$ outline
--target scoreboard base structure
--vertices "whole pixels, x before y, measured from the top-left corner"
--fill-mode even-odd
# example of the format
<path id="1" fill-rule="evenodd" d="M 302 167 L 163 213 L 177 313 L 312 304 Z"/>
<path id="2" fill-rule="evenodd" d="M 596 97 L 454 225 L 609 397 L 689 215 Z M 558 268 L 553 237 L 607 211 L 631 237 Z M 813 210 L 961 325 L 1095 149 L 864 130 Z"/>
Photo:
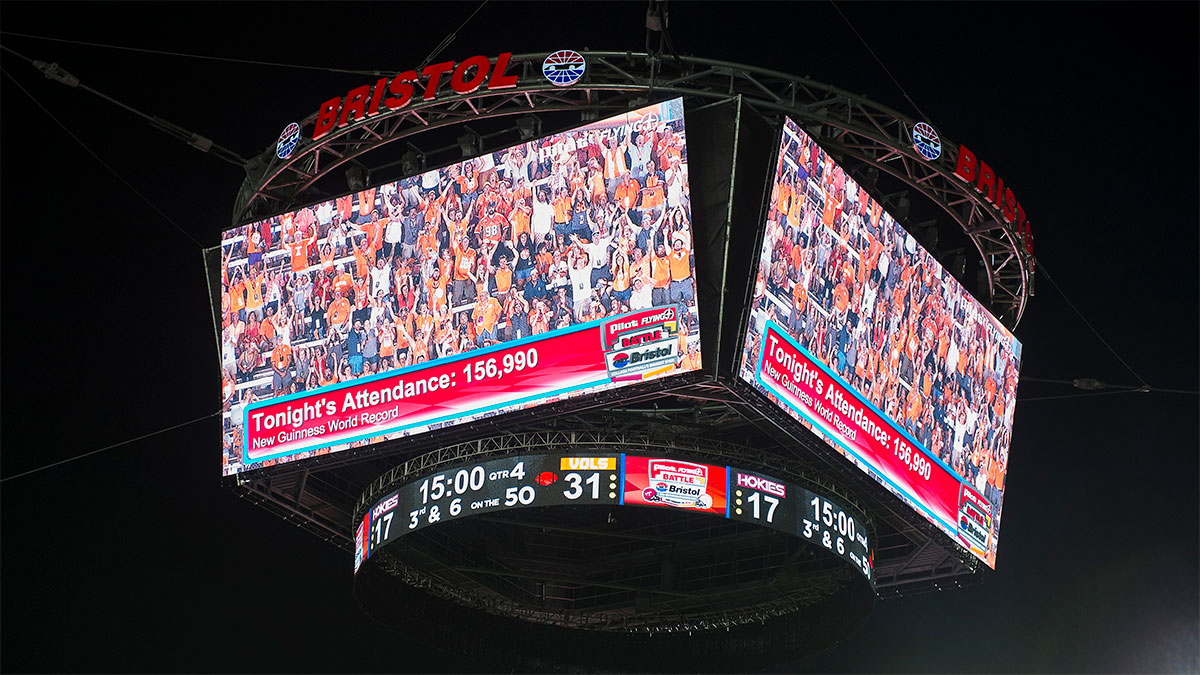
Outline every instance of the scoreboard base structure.
<path id="1" fill-rule="evenodd" d="M 713 455 L 633 455 L 596 449 L 568 454 L 513 454 L 454 461 L 373 484 L 355 534 L 355 596 L 362 609 L 382 623 L 432 645 L 516 670 L 560 672 L 653 671 L 742 671 L 790 661 L 833 644 L 862 625 L 877 597 L 872 579 L 873 541 L 867 517 L 834 491 L 765 475 L 752 469 L 704 463 Z"/>
<path id="2" fill-rule="evenodd" d="M 843 562 L 828 559 L 811 544 L 754 526 L 723 524 L 729 530 L 712 540 L 667 538 L 665 531 L 706 532 L 704 516 L 634 518 L 643 532 L 648 521 L 661 520 L 654 529 L 665 532 L 659 547 L 631 532 L 622 535 L 607 527 L 609 514 L 603 507 L 548 507 L 521 514 L 521 521 L 470 519 L 446 524 L 389 546 L 364 564 L 355 580 L 355 595 L 361 607 L 375 619 L 407 635 L 437 647 L 521 671 L 560 672 L 596 672 L 638 670 L 649 672 L 733 672 L 762 668 L 826 648 L 860 626 L 873 607 L 875 595 L 869 582 Z M 587 539 L 606 529 L 610 538 L 626 537 L 640 552 L 606 558 L 581 559 Z M 554 594 L 570 588 L 580 595 L 606 596 L 589 612 L 559 609 L 572 603 Z M 535 558 L 516 570 L 503 563 L 519 551 Z M 738 555 L 720 555 L 718 542 L 738 547 Z M 552 559 L 530 548 L 561 549 L 561 555 Z M 612 515 L 618 519 L 632 510 L 642 517 L 649 510 L 629 508 Z"/>

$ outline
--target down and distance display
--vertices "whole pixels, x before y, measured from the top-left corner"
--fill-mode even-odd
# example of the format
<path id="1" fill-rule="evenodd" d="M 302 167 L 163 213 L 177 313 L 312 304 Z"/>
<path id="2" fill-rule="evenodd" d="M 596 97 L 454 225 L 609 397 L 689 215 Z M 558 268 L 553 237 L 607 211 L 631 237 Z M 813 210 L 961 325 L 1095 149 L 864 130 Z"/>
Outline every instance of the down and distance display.
<path id="1" fill-rule="evenodd" d="M 355 571 L 379 548 L 411 532 L 443 522 L 478 514 L 516 508 L 580 504 L 629 505 L 687 510 L 758 524 L 803 538 L 841 557 L 872 580 L 873 555 L 864 516 L 820 494 L 759 472 L 728 466 L 718 466 L 671 458 L 606 454 L 552 455 L 514 455 L 446 468 L 413 480 L 382 497 L 363 516 L 355 533 Z"/>

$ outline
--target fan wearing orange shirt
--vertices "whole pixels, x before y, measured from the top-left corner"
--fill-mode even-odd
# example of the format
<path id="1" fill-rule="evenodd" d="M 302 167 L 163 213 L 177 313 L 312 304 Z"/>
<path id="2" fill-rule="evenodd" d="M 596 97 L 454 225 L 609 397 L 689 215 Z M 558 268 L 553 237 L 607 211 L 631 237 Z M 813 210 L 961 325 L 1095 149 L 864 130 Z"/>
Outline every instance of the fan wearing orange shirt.
<path id="1" fill-rule="evenodd" d="M 788 214 L 789 210 L 791 195 L 791 189 L 784 174 L 781 172 L 779 179 L 774 185 L 775 199 L 771 206 L 771 212 L 768 218 L 770 220 L 776 220 Z M 789 222 L 790 225 L 796 225 L 796 223 Z M 781 169 L 782 167 L 782 157 L 781 159 Z"/>
<path id="2" fill-rule="evenodd" d="M 383 248 L 383 232 L 390 218 L 380 218 L 378 211 L 372 211 L 367 222 L 363 223 L 361 227 L 365 234 L 369 249 L 372 253 L 372 262 L 374 257 Z"/>
<path id="3" fill-rule="evenodd" d="M 535 299 L 529 312 L 528 320 L 530 325 L 530 330 L 532 335 L 537 335 L 549 331 L 550 317 L 550 313 L 544 302 L 540 299 Z"/>
<path id="4" fill-rule="evenodd" d="M 338 214 L 343 222 L 349 222 L 353 214 L 353 205 L 354 195 L 352 194 L 336 198 L 335 202 Z"/>
<path id="5" fill-rule="evenodd" d="M 822 222 L 826 225 L 832 227 L 835 221 L 835 218 L 841 207 L 841 203 L 833 192 L 827 192 L 824 208 L 822 214 Z"/>
<path id="6" fill-rule="evenodd" d="M 246 315 L 246 282 L 241 270 L 236 270 L 233 277 L 233 284 L 229 287 L 230 313 L 237 316 L 240 320 L 245 321 Z"/>
<path id="7" fill-rule="evenodd" d="M 259 328 L 261 336 L 273 343 L 276 333 L 277 323 L 283 316 L 276 316 L 275 312 L 274 305 L 267 305 L 266 310 L 266 316 L 261 323 Z"/>
<path id="8" fill-rule="evenodd" d="M 380 371 L 382 371 L 396 367 L 396 361 L 395 357 L 396 347 L 396 336 L 395 325 L 386 321 L 381 320 L 377 328 L 379 347 L 378 355 L 380 359 Z"/>
<path id="9" fill-rule="evenodd" d="M 478 347 L 484 347 L 497 341 L 496 326 L 503 309 L 495 297 L 486 294 L 486 289 L 479 283 L 476 288 L 478 301 L 471 315 L 476 327 Z M 487 300 L 482 300 L 485 296 Z"/>
<path id="10" fill-rule="evenodd" d="M 476 198 L 478 193 L 479 181 L 479 173 L 474 161 L 468 160 L 463 165 L 457 176 L 452 178 L 457 183 L 463 204 L 466 208 L 472 205 Z"/>
<path id="11" fill-rule="evenodd" d="M 304 237 L 298 234 L 286 239 L 286 247 L 290 254 L 291 271 L 299 273 L 308 267 L 309 249 L 316 240 L 317 235 L 314 231 L 310 236 Z"/>
<path id="12" fill-rule="evenodd" d="M 490 282 L 493 294 L 500 295 L 507 293 L 512 286 L 513 271 L 508 262 L 508 256 L 501 254 L 499 258 L 498 266 L 492 275 Z"/>
<path id="13" fill-rule="evenodd" d="M 478 234 L 480 241 L 496 244 L 504 238 L 505 230 L 508 229 L 508 220 L 501 214 L 497 213 L 495 204 L 488 203 L 485 208 L 485 215 L 479 219 L 477 226 Z"/>
<path id="14" fill-rule="evenodd" d="M 245 309 L 247 313 L 258 313 L 261 317 L 263 302 L 263 292 L 262 287 L 264 278 L 262 274 L 251 270 L 246 281 L 246 304 Z"/>
<path id="15" fill-rule="evenodd" d="M 455 243 L 453 251 L 455 255 L 454 273 L 453 277 L 451 303 L 455 307 L 469 300 L 475 299 L 474 293 L 476 281 L 475 269 L 477 253 L 470 245 L 469 237 L 463 236 Z"/>
<path id="16" fill-rule="evenodd" d="M 626 171 L 623 176 L 615 191 L 615 199 L 618 205 L 627 212 L 637 205 L 639 197 L 641 186 L 636 179 L 633 179 L 630 173 Z"/>
<path id="17" fill-rule="evenodd" d="M 362 239 L 354 249 L 353 253 L 356 265 L 355 276 L 359 277 L 363 277 L 369 274 L 371 268 L 375 262 L 375 252 L 369 247 L 369 243 L 367 239 Z"/>
<path id="18" fill-rule="evenodd" d="M 912 428 L 915 423 L 920 417 L 922 410 L 922 398 L 917 387 L 913 387 L 910 391 L 908 398 L 906 414 L 907 416 L 907 427 Z"/>
<path id="19" fill-rule="evenodd" d="M 665 246 L 659 244 L 656 255 L 651 256 L 651 272 L 653 280 L 652 301 L 654 306 L 666 306 L 670 300 L 671 270 L 670 260 Z"/>
<path id="20" fill-rule="evenodd" d="M 376 188 L 372 188 L 357 192 L 358 202 L 358 223 L 364 223 L 368 221 L 371 214 L 375 208 Z"/>
<path id="21" fill-rule="evenodd" d="M 808 300 L 808 292 L 803 279 L 793 284 L 793 306 L 791 318 L 791 329 L 795 335 L 802 334 L 805 322 L 803 320 L 807 314 Z"/>
<path id="22" fill-rule="evenodd" d="M 607 197 L 606 187 L 603 172 L 599 165 L 599 160 L 593 158 L 589 163 L 587 174 L 587 182 L 590 186 L 591 190 L 591 198 L 593 202 L 597 202 L 603 197 Z"/>
<path id="23" fill-rule="evenodd" d="M 355 320 L 366 322 L 370 314 L 370 282 L 369 277 L 363 277 L 355 280 L 353 285 L 355 310 L 354 315 Z"/>
<path id="24" fill-rule="evenodd" d="M 844 313 L 849 304 L 849 292 L 845 283 L 844 282 L 838 284 L 835 288 L 833 294 L 833 299 L 834 305 L 839 313 Z"/>
<path id="25" fill-rule="evenodd" d="M 678 139 L 674 131 L 671 127 L 665 125 L 661 130 L 662 135 L 657 144 L 657 159 L 658 165 L 665 168 L 671 166 L 680 160 L 682 156 L 681 152 L 678 146 Z"/>
<path id="26" fill-rule="evenodd" d="M 331 329 L 337 329 L 339 333 L 343 333 L 347 332 L 352 313 L 352 307 L 349 301 L 341 291 L 335 289 L 333 301 L 331 302 L 327 311 L 327 321 Z"/>
<path id="27" fill-rule="evenodd" d="M 415 334 L 409 332 L 401 325 L 399 344 L 406 345 L 410 362 L 414 364 L 423 362 L 428 360 L 428 353 L 429 349 L 427 337 L 422 330 L 416 329 Z"/>
<path id="28" fill-rule="evenodd" d="M 519 197 L 516 202 L 510 214 L 512 224 L 511 231 L 511 239 L 514 246 L 517 242 L 520 234 L 524 233 L 532 237 L 531 224 L 532 205 L 529 197 Z"/>
<path id="29" fill-rule="evenodd" d="M 665 204 L 664 184 L 659 174 L 655 172 L 655 166 L 653 161 L 648 161 L 647 166 L 647 174 L 644 187 L 641 191 L 640 208 L 643 213 L 649 212 L 656 218 Z"/>
<path id="30" fill-rule="evenodd" d="M 292 358 L 291 348 L 280 338 L 275 341 L 275 346 L 272 352 L 271 360 L 273 371 L 272 385 L 274 394 L 286 393 L 292 382 L 291 366 Z"/>
<path id="31" fill-rule="evenodd" d="M 571 212 L 572 202 L 565 187 L 557 189 L 555 200 L 552 201 L 552 206 L 554 210 L 553 221 L 555 231 L 561 234 L 565 234 L 567 228 L 567 224 L 571 217 Z"/>
<path id="32" fill-rule="evenodd" d="M 354 281 L 352 276 L 346 270 L 345 263 L 338 264 L 338 272 L 333 281 L 334 289 L 340 292 L 343 297 L 347 297 L 353 288 Z"/>
<path id="33" fill-rule="evenodd" d="M 629 304 L 632 291 L 632 278 L 627 254 L 619 249 L 612 253 L 610 267 L 612 275 L 612 283 L 613 297 L 618 299 L 622 304 Z"/>
<path id="34" fill-rule="evenodd" d="M 626 161 L 625 150 L 611 135 L 604 139 L 604 146 L 601 153 L 604 162 L 604 178 L 608 195 L 611 199 L 622 177 L 628 173 Z"/>
<path id="35" fill-rule="evenodd" d="M 791 188 L 791 201 L 787 215 L 788 223 L 794 227 L 799 227 L 803 217 L 803 209 L 805 202 L 805 196 L 803 192 L 796 188 Z"/>
<path id="36" fill-rule="evenodd" d="M 694 300 L 694 289 L 691 268 L 691 259 L 690 252 L 684 246 L 684 239 L 677 235 L 673 237 L 672 250 L 669 255 L 670 279 L 669 296 L 670 302 L 692 304 Z"/>

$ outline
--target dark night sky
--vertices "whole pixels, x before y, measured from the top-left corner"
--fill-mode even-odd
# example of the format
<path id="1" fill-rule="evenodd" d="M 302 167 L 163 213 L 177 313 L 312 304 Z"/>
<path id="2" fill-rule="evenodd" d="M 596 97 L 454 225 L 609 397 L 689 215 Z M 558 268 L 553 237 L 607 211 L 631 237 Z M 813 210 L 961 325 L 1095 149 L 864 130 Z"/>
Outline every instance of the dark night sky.
<path id="1" fill-rule="evenodd" d="M 1198 389 L 1198 4 L 1023 4 L 883 5 L 846 3 L 839 6 L 943 136 L 973 148 L 1014 188 L 1034 224 L 1039 259 L 1079 309 L 1139 376 L 1156 388 Z M 241 170 L 198 152 L 91 94 L 48 81 L 19 58 L 0 55 L 4 363 L 0 475 L 9 476 L 212 413 L 220 403 L 217 358 L 199 246 L 213 245 L 228 222 Z M 219 424 L 212 419 L 2 484 L 2 671 L 426 671 L 433 667 L 428 650 L 376 625 L 353 604 L 349 555 L 304 533 L 220 487 Z M 829 672 L 1194 672 L 1199 669 L 1197 396 L 1165 393 L 1122 393 L 1086 398 L 1028 400 L 1017 407 L 998 569 L 969 589 L 880 604 L 864 627 L 844 642 L 788 669 Z M 247 60 L 348 69 L 408 69 L 422 60 L 477 4 L 8 4 L 0 5 L 0 44 L 35 59 L 59 63 L 86 84 L 145 113 L 162 117 L 249 157 L 272 144 L 282 127 L 370 77 L 158 55 L 22 37 L 18 34 Z M 805 75 L 918 115 L 830 4 L 680 3 L 671 7 L 671 35 L 678 51 Z M 443 57 L 574 48 L 642 50 L 645 4 L 526 4 L 491 2 L 460 32 Z M 1043 378 L 1096 377 L 1119 385 L 1139 383 L 1041 277 L 1017 335 L 1024 344 L 1023 376 Z M 22 88 L 158 209 L 152 208 L 64 132 Z M 1077 393 L 1069 387 L 1024 382 L 1021 399 Z M 439 669 L 479 670 L 479 663 L 438 657 Z"/>

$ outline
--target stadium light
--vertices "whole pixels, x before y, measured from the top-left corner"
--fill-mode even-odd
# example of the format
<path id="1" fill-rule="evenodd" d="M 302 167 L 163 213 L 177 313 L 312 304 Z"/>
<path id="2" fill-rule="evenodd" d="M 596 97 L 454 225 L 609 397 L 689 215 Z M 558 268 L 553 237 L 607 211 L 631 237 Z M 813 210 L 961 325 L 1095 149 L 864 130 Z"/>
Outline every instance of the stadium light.
<path id="1" fill-rule="evenodd" d="M 456 139 L 462 153 L 462 157 L 472 157 L 481 154 L 482 139 L 478 133 L 468 127 L 464 123 L 463 127 L 467 133 L 459 136 Z"/>
<path id="2" fill-rule="evenodd" d="M 519 132 L 521 140 L 529 140 L 540 135 L 542 126 L 540 118 L 530 115 L 516 119 L 515 123 Z"/>
<path id="3" fill-rule="evenodd" d="M 364 190 L 369 180 L 369 174 L 361 165 L 355 164 L 348 169 L 345 173 L 346 182 L 349 189 L 356 192 Z"/>
<path id="4" fill-rule="evenodd" d="M 407 151 L 401 157 L 401 164 L 403 172 L 407 175 L 413 175 L 423 170 L 426 165 L 425 155 L 418 147 L 409 142 Z"/>

